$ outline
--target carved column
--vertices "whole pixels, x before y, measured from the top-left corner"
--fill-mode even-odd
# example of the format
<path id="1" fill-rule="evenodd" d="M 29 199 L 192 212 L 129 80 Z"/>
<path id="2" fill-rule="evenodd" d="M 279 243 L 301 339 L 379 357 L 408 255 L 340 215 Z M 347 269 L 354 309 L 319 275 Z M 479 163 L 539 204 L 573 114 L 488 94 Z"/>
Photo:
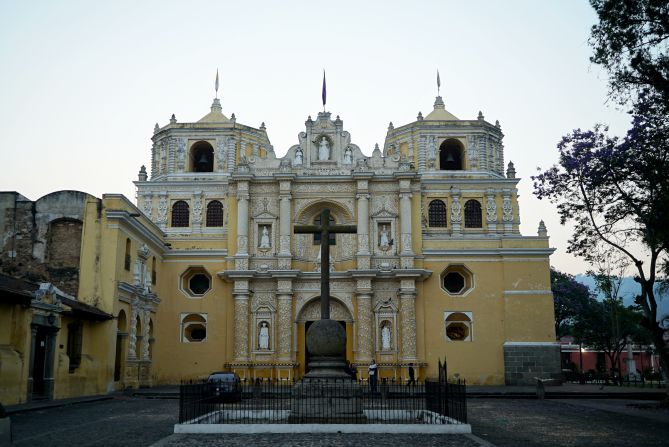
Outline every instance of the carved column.
<path id="1" fill-rule="evenodd" d="M 422 172 L 426 170 L 426 138 L 425 136 L 421 136 L 418 143 L 419 147 L 418 164 L 419 171 Z"/>
<path id="2" fill-rule="evenodd" d="M 237 201 L 238 199 L 237 220 L 237 255 L 248 255 L 248 247 L 249 203 L 248 182 L 239 182 L 238 186 Z"/>
<path id="3" fill-rule="evenodd" d="M 358 255 L 370 255 L 369 246 L 369 194 L 363 193 L 361 194 L 357 194 L 358 216 L 357 222 L 358 244 Z"/>
<path id="4" fill-rule="evenodd" d="M 504 223 L 504 233 L 511 233 L 513 230 L 513 207 L 511 197 L 511 192 L 509 189 L 505 189 L 502 191 L 503 195 L 503 215 L 502 219 Z"/>
<path id="5" fill-rule="evenodd" d="M 412 215 L 411 200 L 412 194 L 408 192 L 402 192 L 400 195 L 400 225 L 401 223 L 402 254 L 413 254 L 411 236 L 412 238 Z"/>
<path id="6" fill-rule="evenodd" d="M 131 316 L 128 323 L 129 325 L 129 336 L 128 359 L 133 360 L 137 360 L 136 351 L 137 337 L 138 335 L 136 330 L 137 318 L 138 315 L 136 306 L 133 304 L 131 308 Z"/>
<path id="7" fill-rule="evenodd" d="M 451 215 L 452 231 L 454 236 L 458 236 L 461 235 L 462 227 L 462 209 L 460 199 L 460 192 L 457 188 L 453 188 L 452 191 L 451 211 Z"/>
<path id="8" fill-rule="evenodd" d="M 497 207 L 495 197 L 495 191 L 493 188 L 489 188 L 486 192 L 486 216 L 488 232 L 494 233 L 497 229 Z"/>
<path id="9" fill-rule="evenodd" d="M 234 356 L 236 361 L 248 361 L 249 355 L 249 293 L 247 289 L 246 291 L 237 291 L 233 292 L 234 298 L 234 314 L 235 328 L 234 351 Z"/>
<path id="10" fill-rule="evenodd" d="M 416 361 L 416 324 L 415 301 L 416 293 L 414 289 L 410 291 L 400 290 L 400 308 L 402 348 L 402 353 L 401 357 L 403 361 Z"/>
<path id="11" fill-rule="evenodd" d="M 202 191 L 195 191 L 193 195 L 192 201 L 193 205 L 192 216 L 192 227 L 193 231 L 200 231 L 202 224 L 202 210 L 203 206 L 202 203 L 203 199 L 203 195 Z"/>
<path id="12" fill-rule="evenodd" d="M 237 142 L 235 137 L 230 137 L 228 143 L 227 156 L 227 160 L 226 167 L 228 172 L 233 172 L 235 167 L 236 154 Z"/>
<path id="13" fill-rule="evenodd" d="M 290 249 L 291 221 L 291 194 L 285 194 L 280 196 L 280 255 L 291 255 Z"/>
<path id="14" fill-rule="evenodd" d="M 361 362 L 367 362 L 372 359 L 373 351 L 373 346 L 374 326 L 373 321 L 372 298 L 372 294 L 367 292 L 357 293 L 357 335 L 358 345 L 357 360 Z"/>
<path id="15" fill-rule="evenodd" d="M 292 294 L 288 293 L 281 293 L 277 295 L 278 301 L 278 331 L 274 332 L 277 334 L 278 342 L 276 345 L 278 348 L 278 359 L 281 361 L 287 361 L 291 360 L 291 345 L 292 323 Z"/>

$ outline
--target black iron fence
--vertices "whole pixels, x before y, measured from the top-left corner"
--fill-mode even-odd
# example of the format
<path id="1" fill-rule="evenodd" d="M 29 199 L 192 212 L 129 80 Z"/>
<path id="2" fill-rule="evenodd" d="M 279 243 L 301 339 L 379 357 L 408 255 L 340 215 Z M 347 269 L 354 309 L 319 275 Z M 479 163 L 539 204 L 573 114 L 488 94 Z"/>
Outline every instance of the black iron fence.
<path id="1" fill-rule="evenodd" d="M 661 389 L 667 386 L 659 374 L 655 377 L 629 376 L 625 376 L 621 377 L 614 373 L 602 372 L 593 372 L 591 371 L 582 373 L 562 370 L 566 382 L 580 384 L 592 384 L 603 385 L 622 386 L 644 388 L 656 388 Z"/>
<path id="2" fill-rule="evenodd" d="M 183 424 L 233 424 L 337 423 L 364 424 L 392 423 L 411 424 L 457 424 L 466 423 L 467 417 L 465 382 L 448 383 L 444 380 L 438 380 L 407 384 L 399 381 L 382 381 L 373 390 L 367 383 L 348 380 L 313 382 L 290 382 L 274 380 L 252 382 L 241 382 L 232 387 L 221 388 L 214 383 L 182 383 L 180 387 L 180 403 L 179 422 Z"/>

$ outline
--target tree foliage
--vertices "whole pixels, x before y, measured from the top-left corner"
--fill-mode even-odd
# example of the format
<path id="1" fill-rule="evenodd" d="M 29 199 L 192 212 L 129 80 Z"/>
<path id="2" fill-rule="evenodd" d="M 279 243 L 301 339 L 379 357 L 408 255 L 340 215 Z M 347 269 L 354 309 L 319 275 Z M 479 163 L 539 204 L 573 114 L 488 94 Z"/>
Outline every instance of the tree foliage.
<path id="1" fill-rule="evenodd" d="M 571 334 L 574 323 L 584 310 L 591 298 L 591 292 L 587 286 L 577 281 L 574 276 L 551 268 L 551 289 L 553 293 L 554 300 L 555 320 L 555 328 L 556 336 L 559 338 L 565 335 Z"/>
<path id="2" fill-rule="evenodd" d="M 648 329 L 658 350 L 666 380 L 669 369 L 669 351 L 662 339 L 663 329 L 657 325 L 657 303 L 655 284 L 660 278 L 661 264 L 669 249 L 669 118 L 653 91 L 642 92 L 632 112 L 632 126 L 623 139 L 610 136 L 605 127 L 600 126 L 584 131 L 578 129 L 563 138 L 559 145 L 559 163 L 534 177 L 534 193 L 540 199 L 547 199 L 556 204 L 562 223 L 571 221 L 575 227 L 567 250 L 592 262 L 600 261 L 612 250 L 628 259 L 635 270 L 635 279 L 640 285 L 640 295 L 635 299 L 643 314 L 641 324 Z"/>
<path id="3" fill-rule="evenodd" d="M 669 106 L 669 3 L 665 0 L 589 0 L 599 17 L 599 22 L 592 27 L 590 42 L 594 50 L 591 61 L 604 67 L 610 74 L 611 93 L 622 102 L 634 97 L 637 92 L 647 90 L 654 92 L 665 106 Z"/>

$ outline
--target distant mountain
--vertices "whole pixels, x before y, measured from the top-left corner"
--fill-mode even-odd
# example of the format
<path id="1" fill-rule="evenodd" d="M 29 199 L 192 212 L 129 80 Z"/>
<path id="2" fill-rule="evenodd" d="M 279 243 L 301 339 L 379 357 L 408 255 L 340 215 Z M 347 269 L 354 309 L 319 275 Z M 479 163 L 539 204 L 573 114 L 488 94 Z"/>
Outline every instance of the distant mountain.
<path id="1" fill-rule="evenodd" d="M 634 281 L 633 277 L 624 277 L 620 289 L 620 295 L 625 306 L 633 305 L 635 297 L 640 293 L 640 285 Z M 656 291 L 659 303 L 658 304 L 658 316 L 669 315 L 669 293 L 660 294 L 656 286 Z M 603 295 L 596 290 L 596 284 L 594 278 L 583 274 L 574 275 L 576 280 L 590 288 L 593 292 L 598 293 L 598 299 L 603 299 Z"/>

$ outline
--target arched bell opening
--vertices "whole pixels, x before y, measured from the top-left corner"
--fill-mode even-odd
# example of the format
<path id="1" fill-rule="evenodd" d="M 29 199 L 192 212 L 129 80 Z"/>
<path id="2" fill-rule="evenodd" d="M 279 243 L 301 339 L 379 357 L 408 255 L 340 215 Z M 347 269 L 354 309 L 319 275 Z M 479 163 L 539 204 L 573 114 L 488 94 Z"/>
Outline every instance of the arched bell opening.
<path id="1" fill-rule="evenodd" d="M 454 139 L 446 139 L 440 146 L 439 150 L 440 170 L 464 170 L 464 149 L 462 143 Z"/>
<path id="2" fill-rule="evenodd" d="M 190 156 L 191 172 L 213 172 L 213 167 L 214 151 L 212 145 L 205 141 L 198 141 L 191 146 Z"/>

